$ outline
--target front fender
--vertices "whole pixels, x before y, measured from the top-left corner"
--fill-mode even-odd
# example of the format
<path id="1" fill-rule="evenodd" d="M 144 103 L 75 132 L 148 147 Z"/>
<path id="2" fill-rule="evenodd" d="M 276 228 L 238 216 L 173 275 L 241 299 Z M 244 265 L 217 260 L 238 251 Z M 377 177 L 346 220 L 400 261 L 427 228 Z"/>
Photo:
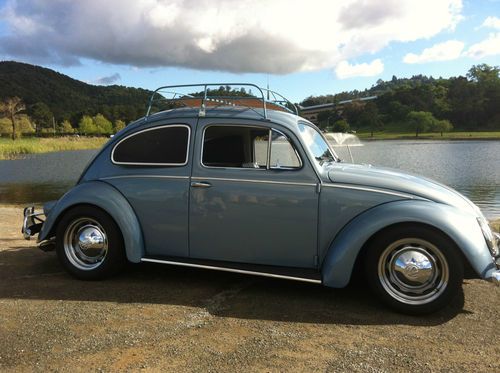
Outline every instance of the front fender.
<path id="1" fill-rule="evenodd" d="M 449 236 L 460 249 L 475 271 L 484 279 L 488 273 L 496 269 L 481 230 L 474 215 L 451 206 L 430 201 L 406 200 L 386 203 L 373 208 L 359 215 L 345 226 L 335 238 L 331 244 L 324 259 L 321 271 L 323 284 L 332 287 L 343 287 L 347 285 L 350 279 L 356 258 L 364 245 L 374 234 L 391 225 L 401 223 L 420 223 L 432 226 Z"/>
<path id="2" fill-rule="evenodd" d="M 127 257 L 129 261 L 138 263 L 144 255 L 144 244 L 141 227 L 134 211 L 128 202 L 119 191 L 107 183 L 100 181 L 92 181 L 79 184 L 66 193 L 50 210 L 38 238 L 39 242 L 53 236 L 56 228 L 55 224 L 66 210 L 74 206 L 81 204 L 88 204 L 97 206 L 108 213 L 115 221 L 119 227 L 123 236 Z"/>

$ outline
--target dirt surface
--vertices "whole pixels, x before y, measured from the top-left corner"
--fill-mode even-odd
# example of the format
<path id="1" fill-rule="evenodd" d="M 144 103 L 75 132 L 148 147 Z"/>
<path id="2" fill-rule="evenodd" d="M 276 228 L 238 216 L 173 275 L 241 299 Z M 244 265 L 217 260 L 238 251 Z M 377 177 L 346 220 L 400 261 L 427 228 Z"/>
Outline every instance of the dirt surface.
<path id="1" fill-rule="evenodd" d="M 498 342 L 498 325 L 500 314 L 500 288 L 480 280 L 464 281 L 464 297 L 457 300 L 442 312 L 426 317 L 413 317 L 396 314 L 382 306 L 359 285 L 337 290 L 309 284 L 158 265 L 133 265 L 121 276 L 102 282 L 84 282 L 73 279 L 62 270 L 54 253 L 45 253 L 35 248 L 35 241 L 24 241 L 20 234 L 21 208 L 0 207 L 0 371 L 186 371 L 212 372 L 229 371 L 346 371 L 353 372 L 406 371 L 458 371 L 491 372 L 500 371 L 500 346 Z"/>

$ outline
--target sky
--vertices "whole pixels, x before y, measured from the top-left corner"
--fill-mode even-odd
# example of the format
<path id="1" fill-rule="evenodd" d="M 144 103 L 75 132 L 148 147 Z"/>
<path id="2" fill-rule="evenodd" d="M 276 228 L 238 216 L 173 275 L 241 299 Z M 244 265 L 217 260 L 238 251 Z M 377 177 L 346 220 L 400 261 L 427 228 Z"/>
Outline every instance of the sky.
<path id="1" fill-rule="evenodd" d="M 308 96 L 328 94 L 372 87 L 378 79 L 389 80 L 392 76 L 407 77 L 418 74 L 439 77 L 464 76 L 471 66 L 483 63 L 500 66 L 500 0 L 210 0 L 0 0 L 0 60 L 12 60 L 41 65 L 88 83 L 105 85 L 114 84 L 150 89 L 173 84 L 249 82 L 278 91 L 293 102 L 299 102 Z"/>

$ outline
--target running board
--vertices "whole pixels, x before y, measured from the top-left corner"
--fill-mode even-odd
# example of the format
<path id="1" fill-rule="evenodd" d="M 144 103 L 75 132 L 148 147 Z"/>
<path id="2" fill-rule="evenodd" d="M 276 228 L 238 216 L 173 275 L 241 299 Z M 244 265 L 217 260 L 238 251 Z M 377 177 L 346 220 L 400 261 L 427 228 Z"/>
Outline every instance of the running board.
<path id="1" fill-rule="evenodd" d="M 291 280 L 311 283 L 318 284 L 322 283 L 321 279 L 317 278 L 305 277 L 293 276 L 285 274 L 276 273 L 260 271 L 248 270 L 240 268 L 234 268 L 222 266 L 218 266 L 206 264 L 194 263 L 182 261 L 177 261 L 160 259 L 152 258 L 142 258 L 141 261 L 146 262 L 164 264 L 196 268 L 213 270 L 244 274 L 267 277 L 281 279 Z M 317 275 L 313 277 L 320 277 Z"/>

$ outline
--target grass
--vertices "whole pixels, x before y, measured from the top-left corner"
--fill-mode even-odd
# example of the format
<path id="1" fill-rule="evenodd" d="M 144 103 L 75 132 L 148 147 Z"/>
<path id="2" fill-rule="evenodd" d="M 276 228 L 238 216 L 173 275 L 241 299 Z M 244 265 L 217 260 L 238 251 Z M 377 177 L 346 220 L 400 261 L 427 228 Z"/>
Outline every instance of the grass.
<path id="1" fill-rule="evenodd" d="M 385 131 L 381 132 L 374 132 L 373 137 L 371 137 L 371 132 L 358 132 L 356 135 L 360 138 L 366 140 L 395 140 L 399 139 L 426 140 L 468 140 L 481 139 L 500 140 L 500 131 L 492 132 L 453 132 L 443 133 L 442 137 L 440 133 L 420 133 L 417 139 L 414 132 L 396 132 Z"/>
<path id="2" fill-rule="evenodd" d="M 16 158 L 24 154 L 44 153 L 73 150 L 94 149 L 100 148 L 108 139 L 100 137 L 57 137 L 55 138 L 29 138 L 13 140 L 4 138 L 0 138 L 0 159 L 11 159 Z"/>

